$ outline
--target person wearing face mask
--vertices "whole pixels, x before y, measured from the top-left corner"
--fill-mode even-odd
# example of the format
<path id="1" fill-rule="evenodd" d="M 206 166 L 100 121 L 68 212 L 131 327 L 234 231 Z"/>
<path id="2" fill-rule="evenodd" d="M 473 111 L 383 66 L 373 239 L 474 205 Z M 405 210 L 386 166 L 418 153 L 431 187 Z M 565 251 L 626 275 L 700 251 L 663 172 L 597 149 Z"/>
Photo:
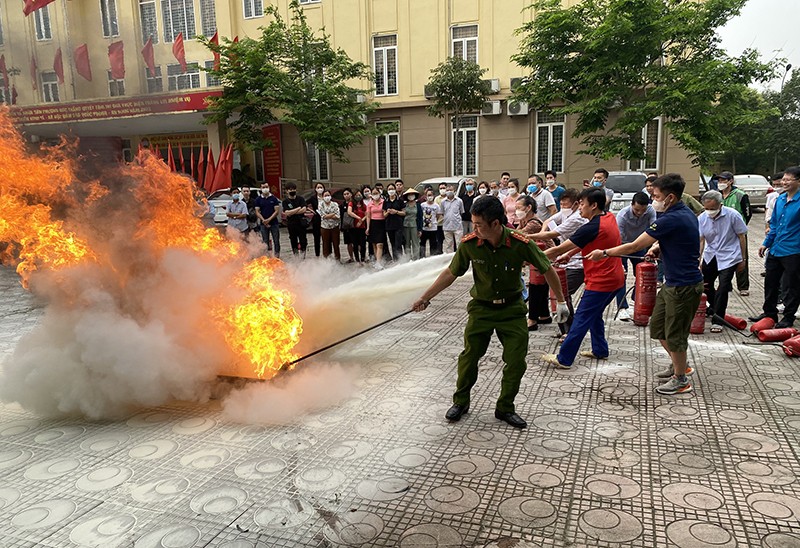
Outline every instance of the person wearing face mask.
<path id="1" fill-rule="evenodd" d="M 370 185 L 364 185 L 362 188 L 363 202 L 366 208 L 370 205 L 372 200 L 372 193 Z M 368 238 L 366 244 L 370 260 L 374 262 L 374 248 Z M 366 224 L 365 229 L 366 231 Z"/>
<path id="2" fill-rule="evenodd" d="M 767 194 L 765 205 L 765 234 L 769 232 L 769 224 L 776 200 L 785 190 L 784 188 L 782 179 L 784 174 L 782 172 L 773 174 L 770 178 L 771 180 L 771 185 L 775 191 Z"/>
<path id="3" fill-rule="evenodd" d="M 284 188 L 287 197 L 282 201 L 282 208 L 285 216 L 292 252 L 296 256 L 301 253 L 304 259 L 306 255 L 307 244 L 305 215 L 308 210 L 306 203 L 302 196 L 298 196 L 296 183 L 290 181 L 285 183 Z"/>
<path id="4" fill-rule="evenodd" d="M 383 198 L 376 186 L 372 192 L 372 198 L 370 202 L 367 206 L 366 225 L 366 234 L 370 243 L 373 247 L 375 251 L 375 259 L 374 268 L 381 271 L 384 267 L 382 263 L 384 246 L 386 239 L 386 226 L 385 213 L 383 207 Z"/>
<path id="5" fill-rule="evenodd" d="M 670 378 L 666 383 L 656 388 L 656 392 L 663 395 L 671 395 L 690 392 L 694 389 L 687 377 L 693 373 L 693 369 L 687 365 L 687 352 L 690 327 L 704 290 L 703 277 L 699 268 L 700 260 L 700 239 L 698 219 L 681 200 L 685 187 L 685 182 L 679 174 L 667 174 L 658 178 L 653 184 L 653 208 L 662 215 L 634 242 L 603 250 L 598 249 L 589 254 L 586 260 L 603 262 L 621 255 L 627 255 L 650 247 L 649 256 L 660 255 L 664 261 L 665 281 L 657 295 L 655 307 L 650 322 L 650 338 L 659 340 L 671 359 L 671 369 L 657 374 L 658 378 Z"/>
<path id="6" fill-rule="evenodd" d="M 228 206 L 228 210 L 226 215 L 228 219 L 228 227 L 237 231 L 239 235 L 243 237 L 248 228 L 247 218 L 248 214 L 248 210 L 246 205 L 242 199 L 242 195 L 238 189 L 232 194 L 232 203 Z"/>
<path id="7" fill-rule="evenodd" d="M 462 229 L 464 234 L 468 234 L 472 232 L 471 216 L 469 212 L 475 199 L 478 195 L 476 191 L 475 179 L 469 178 L 464 183 L 465 192 L 463 196 L 461 196 L 464 208 L 464 212 L 462 215 Z"/>
<path id="8" fill-rule="evenodd" d="M 309 198 L 307 206 L 314 212 L 313 218 L 311 220 L 311 225 L 314 242 L 315 255 L 319 258 L 321 250 L 321 219 L 318 213 L 320 204 L 325 190 L 324 184 L 318 182 L 314 186 L 315 193 Z"/>
<path id="9" fill-rule="evenodd" d="M 340 227 L 343 240 L 348 252 L 349 257 L 347 263 L 355 263 L 354 248 L 354 241 L 352 232 L 354 224 L 354 219 L 348 213 L 348 208 L 353 198 L 352 190 L 348 187 L 343 189 L 342 195 L 343 201 L 339 204 L 340 212 Z"/>
<path id="10" fill-rule="evenodd" d="M 495 197 L 499 197 L 500 195 L 500 190 L 501 190 L 498 182 L 496 181 L 491 181 L 489 184 L 489 190 L 488 194 Z"/>
<path id="11" fill-rule="evenodd" d="M 503 172 L 500 178 L 497 182 L 497 194 L 493 194 L 502 200 L 508 195 L 508 184 L 511 180 L 511 176 L 509 172 Z"/>
<path id="12" fill-rule="evenodd" d="M 528 292 L 528 331 L 538 330 L 538 325 L 552 323 L 549 308 L 549 289 L 546 283 L 534 283 L 540 273 L 535 267 L 530 266 L 527 278 Z M 517 195 L 514 212 L 512 214 L 517 224 L 517 230 L 530 239 L 534 235 L 540 232 L 543 225 L 535 215 L 536 203 L 532 197 L 527 195 Z M 546 249 L 554 246 L 552 240 L 541 240 L 542 244 L 538 247 Z"/>
<path id="13" fill-rule="evenodd" d="M 435 202 L 440 208 L 437 218 L 437 238 L 438 254 L 443 253 L 444 238 L 443 225 L 443 210 L 441 204 L 446 197 L 447 187 L 447 183 L 441 182 L 438 186 L 438 194 L 435 198 Z"/>
<path id="14" fill-rule="evenodd" d="M 614 193 L 613 189 L 606 188 L 605 184 L 610 173 L 604 168 L 599 168 L 594 171 L 593 178 L 590 184 L 590 188 L 598 188 L 604 191 L 606 195 L 606 212 L 613 201 Z"/>
<path id="15" fill-rule="evenodd" d="M 635 241 L 656 219 L 656 212 L 649 203 L 649 196 L 643 192 L 637 192 L 633 197 L 630 205 L 621 210 L 616 217 L 621 236 L 622 243 L 629 243 Z M 629 321 L 631 317 L 628 310 L 629 306 L 626 297 L 626 288 L 625 284 L 617 297 L 618 317 L 620 321 Z M 640 258 L 635 259 L 626 257 L 621 258 L 626 278 L 628 271 L 628 262 L 630 262 L 635 277 L 636 267 L 644 258 L 645 250 L 641 250 L 632 255 Z M 635 301 L 635 292 L 632 297 Z"/>
<path id="16" fill-rule="evenodd" d="M 422 233 L 423 221 L 423 216 L 422 209 L 418 202 L 419 194 L 413 187 L 405 191 L 404 195 L 405 199 L 403 222 L 404 241 L 406 246 L 406 253 L 410 254 L 411 260 L 416 260 L 420 258 L 420 238 Z"/>
<path id="17" fill-rule="evenodd" d="M 363 198 L 362 191 L 356 190 L 353 196 L 353 200 L 347 205 L 347 215 L 353 219 L 353 225 L 351 235 L 353 242 L 353 251 L 355 260 L 359 265 L 363 265 L 367 261 L 366 244 L 366 220 L 367 210 Z"/>
<path id="18" fill-rule="evenodd" d="M 557 210 L 553 196 L 550 192 L 543 188 L 542 180 L 538 175 L 534 174 L 529 176 L 526 190 L 529 196 L 533 197 L 537 205 L 536 216 L 543 222 L 556 214 Z"/>
<path id="19" fill-rule="evenodd" d="M 718 189 L 722 194 L 723 200 L 722 204 L 727 207 L 734 209 L 743 217 L 745 224 L 749 224 L 752 214 L 749 197 L 744 191 L 735 187 L 734 182 L 734 175 L 729 171 L 724 171 L 719 174 Z M 741 296 L 749 296 L 749 263 L 746 255 L 744 270 L 737 270 L 736 275 L 736 284 Z"/>
<path id="20" fill-rule="evenodd" d="M 473 201 L 477 201 L 479 198 L 491 195 L 490 187 L 490 183 L 485 181 L 481 181 L 478 185 L 477 190 L 477 194 Z"/>
<path id="21" fill-rule="evenodd" d="M 698 217 L 700 237 L 701 265 L 704 281 L 704 286 L 709 305 L 707 314 L 712 314 L 711 333 L 718 333 L 722 331 L 724 317 L 727 309 L 728 295 L 732 289 L 732 282 L 735 272 L 744 268 L 744 260 L 747 255 L 746 236 L 747 228 L 740 214 L 731 208 L 722 205 L 722 196 L 720 192 L 712 190 L 705 193 L 702 197 L 702 202 L 705 212 Z M 719 278 L 719 286 L 715 289 L 716 279 Z"/>
<path id="22" fill-rule="evenodd" d="M 505 198 L 500 198 L 503 204 L 505 209 L 508 222 L 512 227 L 518 227 L 518 220 L 516 217 L 515 212 L 517 208 L 517 199 L 520 197 L 517 183 L 513 181 L 509 181 L 507 185 L 507 192 Z"/>
<path id="23" fill-rule="evenodd" d="M 442 251 L 444 253 L 450 253 L 456 250 L 464 234 L 462 226 L 461 216 L 464 212 L 464 205 L 460 198 L 455 196 L 455 185 L 447 185 L 445 199 L 441 201 L 440 206 L 442 213 L 442 226 L 444 237 Z"/>
<path id="24" fill-rule="evenodd" d="M 545 177 L 546 188 L 554 198 L 557 210 L 560 210 L 560 203 L 561 197 L 565 191 L 567 189 L 557 183 L 557 173 L 552 170 L 547 170 L 544 175 Z"/>
<path id="25" fill-rule="evenodd" d="M 322 249 L 323 257 L 327 259 L 333 250 L 336 261 L 341 262 L 340 247 L 340 209 L 338 203 L 333 201 L 330 191 L 326 189 L 323 193 L 317 212 L 321 219 L 321 229 Z"/>
<path id="26" fill-rule="evenodd" d="M 440 211 L 439 205 L 435 203 L 435 198 L 432 189 L 426 189 L 426 201 L 420 204 L 422 212 L 422 227 L 420 239 L 420 256 L 424 258 L 426 255 L 426 242 L 429 247 L 429 256 L 440 254 L 437 239 L 437 235 L 438 219 Z"/>
<path id="27" fill-rule="evenodd" d="M 254 207 L 255 213 L 260 223 L 260 229 L 262 240 L 269 250 L 271 246 L 275 258 L 280 258 L 280 232 L 279 217 L 281 210 L 281 203 L 279 199 L 272 194 L 268 183 L 262 183 L 260 196 L 256 198 Z"/>
<path id="28" fill-rule="evenodd" d="M 388 196 L 383 202 L 383 209 L 385 214 L 386 230 L 386 234 L 388 242 L 391 246 L 393 260 L 398 261 L 402 255 L 403 237 L 403 218 L 405 215 L 403 198 L 397 194 L 396 186 L 393 182 L 386 186 Z"/>

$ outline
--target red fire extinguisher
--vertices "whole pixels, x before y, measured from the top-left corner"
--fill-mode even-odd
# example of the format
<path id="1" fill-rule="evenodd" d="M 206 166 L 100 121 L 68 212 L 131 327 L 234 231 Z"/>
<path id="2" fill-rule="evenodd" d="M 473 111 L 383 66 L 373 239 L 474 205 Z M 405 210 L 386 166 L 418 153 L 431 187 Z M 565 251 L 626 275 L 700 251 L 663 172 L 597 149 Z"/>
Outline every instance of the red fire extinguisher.
<path id="1" fill-rule="evenodd" d="M 701 294 L 700 303 L 696 312 L 690 328 L 690 333 L 695 334 L 703 334 L 705 329 L 707 302 L 706 294 Z"/>
<path id="2" fill-rule="evenodd" d="M 772 329 L 760 331 L 757 336 L 761 342 L 781 342 L 794 337 L 800 334 L 800 331 L 794 328 L 784 328 L 780 329 Z"/>
<path id="3" fill-rule="evenodd" d="M 562 293 L 567 300 L 569 294 L 568 291 L 567 282 L 566 269 L 559 267 L 552 267 L 558 276 L 562 291 Z M 554 293 L 551 288 L 550 293 L 550 299 L 551 311 L 555 313 L 557 306 L 557 300 Z"/>
<path id="4" fill-rule="evenodd" d="M 724 315 L 724 320 L 729 324 L 739 330 L 744 330 L 747 326 L 747 322 L 745 319 L 741 318 L 728 314 Z"/>
<path id="5" fill-rule="evenodd" d="M 532 285 L 545 285 L 547 282 L 544 276 L 534 267 L 530 265 L 529 282 Z M 541 241 L 537 241 L 536 244 L 543 252 L 546 248 L 546 244 Z"/>
<path id="6" fill-rule="evenodd" d="M 757 334 L 762 331 L 772 329 L 776 322 L 773 318 L 765 317 L 752 325 L 750 329 L 751 332 Z"/>
<path id="7" fill-rule="evenodd" d="M 633 321 L 636 326 L 646 326 L 653 311 L 656 299 L 657 279 L 657 267 L 653 262 L 643 261 L 636 265 L 635 295 L 635 299 Z"/>
<path id="8" fill-rule="evenodd" d="M 786 355 L 792 357 L 800 357 L 800 336 L 795 336 L 783 342 L 783 349 Z"/>

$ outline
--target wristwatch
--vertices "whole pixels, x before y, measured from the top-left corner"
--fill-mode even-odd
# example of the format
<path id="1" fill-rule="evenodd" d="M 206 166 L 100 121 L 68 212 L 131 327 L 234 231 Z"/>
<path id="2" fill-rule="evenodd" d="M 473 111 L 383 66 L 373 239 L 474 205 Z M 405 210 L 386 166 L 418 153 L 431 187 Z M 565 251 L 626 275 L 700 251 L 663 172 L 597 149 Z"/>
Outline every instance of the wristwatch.
<path id="1" fill-rule="evenodd" d="M 608 258 L 609 256 L 607 252 L 607 250 L 603 250 L 602 254 L 604 258 Z"/>

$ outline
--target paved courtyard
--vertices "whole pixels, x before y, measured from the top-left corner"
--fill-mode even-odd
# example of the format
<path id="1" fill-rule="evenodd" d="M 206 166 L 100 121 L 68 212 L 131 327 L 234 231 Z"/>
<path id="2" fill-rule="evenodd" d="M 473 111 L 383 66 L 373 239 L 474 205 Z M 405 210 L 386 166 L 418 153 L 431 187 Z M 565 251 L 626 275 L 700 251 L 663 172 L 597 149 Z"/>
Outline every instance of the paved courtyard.
<path id="1" fill-rule="evenodd" d="M 800 377 L 800 361 L 787 358 L 777 346 L 745 346 L 746 339 L 734 332 L 693 336 L 690 351 L 696 392 L 678 397 L 656 396 L 654 372 L 669 364 L 665 353 L 650 341 L 645 329 L 607 318 L 612 357 L 604 362 L 581 360 L 571 372 L 542 367 L 537 355 L 555 349 L 552 327 L 531 334 L 529 367 L 516 408 L 531 426 L 520 432 L 492 417 L 502 368 L 500 344 L 494 341 L 482 365 L 469 416 L 452 425 L 444 420 L 455 381 L 455 359 L 461 348 L 469 279 L 463 279 L 434 302 L 426 313 L 409 315 L 327 354 L 324 359 L 345 364 L 362 362 L 357 395 L 341 405 L 279 427 L 225 423 L 218 403 L 173 405 L 141 410 L 118 422 L 89 422 L 80 418 L 42 419 L 14 405 L 0 405 L 0 547 L 260 547 L 375 546 L 430 547 L 677 546 L 683 548 L 762 546 L 766 548 L 800 547 Z M 20 337 L 42 316 L 11 270 L 0 270 L 0 355 L 7 357 Z M 752 295 L 731 297 L 731 312 L 744 317 L 761 308 L 763 262 L 756 257 L 751 261 Z M 755 217 L 751 229 L 763 227 L 763 216 Z M 754 256 L 759 238 L 750 238 Z"/>

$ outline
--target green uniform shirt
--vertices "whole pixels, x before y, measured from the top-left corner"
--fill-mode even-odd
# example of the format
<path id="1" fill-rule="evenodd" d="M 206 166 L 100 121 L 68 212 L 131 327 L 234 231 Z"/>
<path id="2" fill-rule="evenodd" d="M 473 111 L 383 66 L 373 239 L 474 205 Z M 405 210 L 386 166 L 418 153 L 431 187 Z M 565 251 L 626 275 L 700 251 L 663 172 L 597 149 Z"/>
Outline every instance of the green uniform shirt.
<path id="1" fill-rule="evenodd" d="M 475 299 L 483 301 L 512 298 L 520 295 L 522 291 L 521 271 L 524 264 L 529 263 L 543 273 L 550 268 L 550 262 L 536 244 L 517 232 L 504 228 L 500 246 L 496 248 L 486 241 L 480 239 L 473 233 L 464 238 L 458 248 L 449 266 L 450 272 L 457 277 L 464 275 L 472 263 L 474 284 L 469 294 Z"/>
<path id="2" fill-rule="evenodd" d="M 733 188 L 727 197 L 723 199 L 722 205 L 734 209 L 741 214 L 747 225 L 752 215 L 750 210 L 749 198 L 745 192 L 737 188 Z"/>
<path id="3" fill-rule="evenodd" d="M 692 196 L 686 193 L 682 193 L 681 201 L 696 215 L 698 215 L 705 210 L 703 206 Z"/>

